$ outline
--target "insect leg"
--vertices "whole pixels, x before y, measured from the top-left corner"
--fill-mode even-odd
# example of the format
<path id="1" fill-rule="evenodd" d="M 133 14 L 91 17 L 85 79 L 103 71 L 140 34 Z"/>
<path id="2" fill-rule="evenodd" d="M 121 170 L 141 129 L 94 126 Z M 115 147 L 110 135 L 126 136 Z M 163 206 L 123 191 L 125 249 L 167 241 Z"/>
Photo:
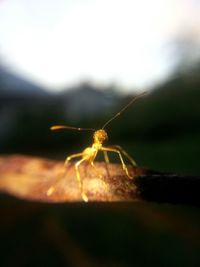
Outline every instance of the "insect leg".
<path id="1" fill-rule="evenodd" d="M 137 166 L 137 165 L 134 159 L 123 149 L 119 146 L 117 145 L 111 147 L 116 148 L 121 151 L 124 156 L 128 159 L 133 166 Z"/>
<path id="2" fill-rule="evenodd" d="M 97 174 L 101 180 L 103 184 L 106 191 L 107 193 L 108 191 L 108 186 L 104 180 L 103 178 L 104 178 L 102 174 L 101 176 L 101 173 L 97 170 L 96 166 L 95 166 L 93 161 L 90 161 L 91 166 L 94 168 Z"/>
<path id="3" fill-rule="evenodd" d="M 67 157 L 64 163 L 65 167 L 66 166 L 68 162 L 72 159 L 77 157 L 81 157 L 82 155 L 82 153 L 76 153 L 78 154 L 74 154 L 72 155 Z M 55 191 L 55 187 L 53 186 L 51 186 L 47 191 L 47 195 L 49 196 Z"/>
<path id="4" fill-rule="evenodd" d="M 118 149 L 110 147 L 101 147 L 102 152 L 103 151 L 106 151 L 111 152 L 118 153 L 120 159 L 122 164 L 123 169 L 128 177 L 131 178 L 133 177 L 129 174 L 129 173 L 127 168 L 125 164 L 121 153 Z"/>
<path id="5" fill-rule="evenodd" d="M 101 177 L 102 179 L 102 176 L 94 164 L 94 161 L 90 161 L 91 166 L 95 169 L 96 172 L 100 179 Z"/>
<path id="6" fill-rule="evenodd" d="M 76 153 L 78 154 L 74 154 L 70 156 L 68 156 L 65 160 L 64 165 L 66 166 L 71 159 L 78 157 L 82 157 L 83 153 Z"/>
<path id="7" fill-rule="evenodd" d="M 103 151 L 105 161 L 108 165 L 109 161 L 110 163 L 107 151 Z"/>
<path id="8" fill-rule="evenodd" d="M 82 158 L 82 159 L 78 161 L 75 165 L 76 176 L 80 190 L 82 198 L 85 202 L 88 202 L 88 198 L 84 192 L 83 191 L 83 185 L 79 170 L 79 168 L 78 168 L 82 162 L 86 160 L 87 159 Z"/>
<path id="9" fill-rule="evenodd" d="M 107 151 L 103 151 L 105 161 L 106 165 L 106 167 L 107 175 L 110 176 L 109 172 L 108 165 L 110 162 Z"/>

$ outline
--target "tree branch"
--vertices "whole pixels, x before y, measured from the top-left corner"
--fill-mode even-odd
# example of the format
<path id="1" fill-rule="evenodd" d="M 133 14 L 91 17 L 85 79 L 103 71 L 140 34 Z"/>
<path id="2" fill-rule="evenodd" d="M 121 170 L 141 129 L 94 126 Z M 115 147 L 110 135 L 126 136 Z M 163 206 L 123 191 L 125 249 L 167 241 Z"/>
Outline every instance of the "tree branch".
<path id="1" fill-rule="evenodd" d="M 84 192 L 88 195 L 89 201 L 141 201 L 146 200 L 150 201 L 200 205 L 200 196 L 199 192 L 200 184 L 200 178 L 196 177 L 180 176 L 172 174 L 161 173 L 154 171 L 148 170 L 138 167 L 134 168 L 129 166 L 129 171 L 134 178 L 131 179 L 126 176 L 121 165 L 113 164 L 108 164 L 95 162 L 96 169 L 86 164 L 82 164 L 80 168 L 80 174 L 83 181 Z M 5 192 L 16 197 L 28 200 L 32 200 L 42 202 L 65 202 L 82 201 L 75 174 L 74 163 L 69 163 L 65 169 L 63 162 L 55 161 L 34 157 L 15 155 L 11 156 L 4 156 L 0 157 L 0 191 Z M 98 176 L 100 172 L 102 177 Z"/>

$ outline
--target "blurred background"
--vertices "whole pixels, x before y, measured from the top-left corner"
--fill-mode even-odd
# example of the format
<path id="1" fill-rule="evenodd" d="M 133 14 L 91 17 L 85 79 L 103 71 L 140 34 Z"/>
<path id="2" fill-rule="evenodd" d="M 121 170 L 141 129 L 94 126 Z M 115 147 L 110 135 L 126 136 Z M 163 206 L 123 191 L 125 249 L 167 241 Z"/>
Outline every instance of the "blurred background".
<path id="1" fill-rule="evenodd" d="M 149 1 L 111 0 L 89 0 L 85 1 L 75 0 L 36 0 L 32 1 L 18 0 L 0 0 L 0 154 L 26 154 L 63 160 L 67 155 L 81 151 L 93 141 L 91 132 L 66 131 L 50 132 L 49 127 L 55 124 L 64 124 L 76 127 L 89 127 L 98 129 L 136 95 L 144 91 L 149 92 L 107 127 L 109 138 L 108 144 L 121 146 L 134 157 L 139 166 L 186 175 L 199 175 L 200 129 L 200 2 L 196 0 L 153 0 Z M 148 262 L 158 263 L 162 266 L 188 266 L 194 266 L 199 258 L 196 252 L 200 247 L 197 241 L 199 230 L 195 223 L 200 221 L 199 211 L 187 208 L 164 207 L 168 214 L 160 215 L 162 207 L 146 206 L 127 209 L 124 216 L 121 208 L 106 222 L 106 214 L 94 208 L 79 216 L 72 212 L 72 208 L 68 206 L 68 212 L 73 219 L 67 223 L 69 227 L 74 228 L 71 236 L 81 237 L 83 247 L 88 237 L 80 229 L 79 236 L 74 235 L 76 220 L 89 225 L 93 214 L 98 215 L 93 229 L 94 233 L 103 224 L 108 223 L 109 232 L 115 224 L 117 233 L 120 223 L 126 219 L 128 227 L 124 237 L 121 232 L 120 240 L 130 248 L 119 265 L 112 263 L 111 256 L 116 255 L 115 249 L 104 257 L 109 260 L 109 266 L 131 266 L 131 241 L 135 238 L 134 248 L 137 252 L 135 266 L 147 266 L 140 264 L 140 257 L 148 254 Z M 171 226 L 162 230 L 153 224 L 153 229 L 144 223 L 145 219 L 160 218 L 164 215 Z M 178 223 L 187 216 L 187 230 L 191 239 L 184 239 L 184 231 L 177 233 Z M 104 239 L 98 231 L 101 242 L 93 240 L 99 244 L 115 237 L 115 230 L 110 235 L 104 227 Z M 162 252 L 172 243 L 174 243 L 174 259 Z M 136 249 L 140 236 L 137 230 L 148 239 L 148 245 L 142 244 Z M 182 219 L 176 219 L 170 214 L 169 209 L 181 213 Z M 160 246 L 158 259 L 155 255 L 150 258 L 149 245 L 155 253 Z M 99 245 L 93 248 L 86 246 L 98 258 Z M 132 221 L 136 230 L 134 231 L 128 218 L 130 210 Z M 143 228 L 138 223 L 138 215 L 143 222 Z M 188 250 L 193 239 L 194 250 Z M 150 243 L 155 236 L 159 237 L 156 242 Z M 78 213 L 82 208 L 76 206 Z M 167 234 L 171 237 L 166 241 Z M 119 160 L 113 157 L 113 162 Z M 115 220 L 119 222 L 116 227 Z"/>

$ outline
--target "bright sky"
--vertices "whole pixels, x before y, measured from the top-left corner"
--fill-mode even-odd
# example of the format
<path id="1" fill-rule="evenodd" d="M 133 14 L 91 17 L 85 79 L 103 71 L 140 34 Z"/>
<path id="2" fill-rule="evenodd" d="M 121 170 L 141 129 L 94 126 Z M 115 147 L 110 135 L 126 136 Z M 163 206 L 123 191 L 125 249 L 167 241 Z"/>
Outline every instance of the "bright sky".
<path id="1" fill-rule="evenodd" d="M 174 63 L 171 53 L 170 43 L 183 33 L 199 29 L 200 21 L 200 6 L 198 0 L 89 0 L 14 0 L 0 0 L 0 57 L 15 70 L 22 75 L 35 81 L 52 90 L 58 90 L 62 88 L 84 80 L 90 80 L 96 83 L 105 84 L 115 83 L 127 88 L 135 87 L 142 88 L 162 79 L 167 75 Z"/>

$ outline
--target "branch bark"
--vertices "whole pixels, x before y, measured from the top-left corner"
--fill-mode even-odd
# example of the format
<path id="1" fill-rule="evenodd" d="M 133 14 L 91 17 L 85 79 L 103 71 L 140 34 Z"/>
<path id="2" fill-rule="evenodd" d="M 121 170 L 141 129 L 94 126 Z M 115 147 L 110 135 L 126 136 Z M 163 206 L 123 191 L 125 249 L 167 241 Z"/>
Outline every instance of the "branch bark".
<path id="1" fill-rule="evenodd" d="M 199 192 L 200 184 L 200 177 L 179 176 L 174 174 L 169 174 L 148 170 L 138 167 L 129 167 L 130 173 L 135 178 L 131 179 L 126 176 L 121 165 L 113 164 L 106 165 L 104 162 L 95 162 L 96 170 L 89 165 L 83 164 L 80 168 L 80 173 L 83 180 L 83 185 L 84 191 L 87 195 L 90 201 L 143 201 L 145 200 L 150 201 L 198 205 L 200 204 L 200 196 Z M 74 163 L 71 163 L 65 168 L 62 162 L 34 157 L 15 155 L 10 156 L 4 156 L 0 157 L 0 191 L 22 199 L 43 202 L 67 202 L 82 201 L 75 174 Z M 96 173 L 101 173 L 102 178 Z"/>

